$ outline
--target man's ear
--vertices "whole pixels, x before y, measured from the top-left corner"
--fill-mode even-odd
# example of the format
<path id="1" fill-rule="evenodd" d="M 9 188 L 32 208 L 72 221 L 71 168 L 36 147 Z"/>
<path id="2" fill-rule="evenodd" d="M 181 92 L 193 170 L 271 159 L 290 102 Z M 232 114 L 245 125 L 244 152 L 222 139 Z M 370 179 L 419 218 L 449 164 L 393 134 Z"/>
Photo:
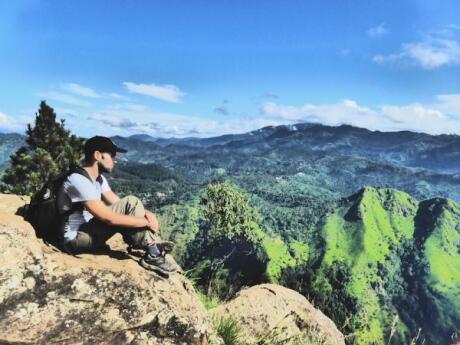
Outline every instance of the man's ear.
<path id="1" fill-rule="evenodd" d="M 103 159 L 102 153 L 99 151 L 94 151 L 93 156 L 93 157 L 95 161 L 99 161 L 99 160 Z"/>

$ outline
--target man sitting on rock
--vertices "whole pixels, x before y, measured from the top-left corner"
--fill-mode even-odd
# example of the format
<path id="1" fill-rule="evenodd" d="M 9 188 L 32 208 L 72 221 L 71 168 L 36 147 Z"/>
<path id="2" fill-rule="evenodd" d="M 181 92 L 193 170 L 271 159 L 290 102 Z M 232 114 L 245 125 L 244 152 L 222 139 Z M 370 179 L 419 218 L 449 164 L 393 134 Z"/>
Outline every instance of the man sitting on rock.
<path id="1" fill-rule="evenodd" d="M 162 242 L 156 243 L 153 235 L 159 232 L 159 223 L 154 213 L 145 209 L 141 201 L 132 195 L 120 199 L 111 189 L 106 179 L 101 173 L 111 173 L 116 163 L 116 152 L 124 153 L 128 151 L 117 146 L 111 139 L 101 136 L 96 136 L 87 140 L 84 147 L 85 161 L 80 173 L 73 173 L 68 176 L 58 193 L 58 209 L 63 214 L 69 214 L 64 219 L 61 230 L 62 241 L 67 251 L 73 254 L 91 251 L 106 246 L 105 242 L 116 233 L 120 233 L 127 244 L 133 249 L 142 249 L 146 251 L 140 263 L 143 267 L 155 271 L 166 278 L 177 267 L 165 260 L 165 253 L 170 252 L 175 244 L 171 242 Z"/>

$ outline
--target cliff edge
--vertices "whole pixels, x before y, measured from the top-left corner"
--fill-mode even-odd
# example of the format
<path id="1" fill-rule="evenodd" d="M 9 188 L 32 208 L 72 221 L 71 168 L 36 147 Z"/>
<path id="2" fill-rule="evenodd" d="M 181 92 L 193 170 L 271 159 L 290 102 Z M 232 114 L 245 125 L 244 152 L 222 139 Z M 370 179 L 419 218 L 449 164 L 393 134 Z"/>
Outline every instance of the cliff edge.
<path id="1" fill-rule="evenodd" d="M 145 270 L 132 258 L 126 254 L 125 248 L 116 236 L 110 241 L 111 250 L 99 254 L 87 254 L 76 257 L 61 252 L 37 239 L 33 228 L 19 216 L 15 215 L 16 210 L 28 201 L 24 198 L 13 195 L 0 195 L 0 343 L 69 344 L 110 344 L 119 343 L 142 344 L 206 344 L 213 329 L 206 311 L 188 280 L 178 273 L 168 279 L 164 279 L 151 272 Z"/>

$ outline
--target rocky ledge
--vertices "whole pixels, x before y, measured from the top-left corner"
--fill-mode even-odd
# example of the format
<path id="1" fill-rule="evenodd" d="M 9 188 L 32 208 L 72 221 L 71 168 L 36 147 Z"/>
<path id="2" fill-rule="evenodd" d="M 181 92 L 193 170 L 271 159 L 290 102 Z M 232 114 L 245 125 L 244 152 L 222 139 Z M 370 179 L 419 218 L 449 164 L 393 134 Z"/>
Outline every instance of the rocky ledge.
<path id="1" fill-rule="evenodd" d="M 72 256 L 64 253 L 36 238 L 33 228 L 19 216 L 14 213 L 29 200 L 20 196 L 0 194 L 0 344 L 147 344 L 224 344 L 213 329 L 211 320 L 229 316 L 238 322 L 245 335 L 245 344 L 270 338 L 286 344 L 304 344 L 311 340 L 319 344 L 344 344 L 343 336 L 332 322 L 297 292 L 276 285 L 266 284 L 244 289 L 233 299 L 208 313 L 197 296 L 191 283 L 181 274 L 174 274 L 167 280 L 142 268 L 135 258 L 128 255 L 120 237 L 115 236 L 109 241 L 110 249 L 100 253 Z"/>
<path id="2" fill-rule="evenodd" d="M 14 343 L 18 342 L 40 344 L 57 343 L 64 344 L 206 344 L 213 329 L 206 311 L 188 280 L 178 273 L 165 280 L 154 273 L 145 270 L 131 257 L 127 255 L 124 247 L 116 236 L 109 243 L 113 250 L 95 255 L 86 254 L 75 257 L 61 252 L 37 239 L 33 228 L 13 213 L 27 200 L 13 195 L 0 195 L 0 331 L 0 343 Z"/>

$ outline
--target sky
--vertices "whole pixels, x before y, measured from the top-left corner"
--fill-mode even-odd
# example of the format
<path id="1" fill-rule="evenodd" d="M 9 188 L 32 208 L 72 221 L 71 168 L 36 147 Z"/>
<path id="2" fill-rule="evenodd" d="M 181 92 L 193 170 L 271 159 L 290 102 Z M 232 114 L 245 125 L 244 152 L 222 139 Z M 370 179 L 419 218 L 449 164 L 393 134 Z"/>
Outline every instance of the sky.
<path id="1" fill-rule="evenodd" d="M 155 137 L 204 137 L 251 131 L 265 126 L 311 122 L 334 126 L 344 124 L 382 131 L 408 130 L 433 134 L 460 134 L 460 2 L 455 0 L 436 1 L 346 0 L 299 1 L 295 0 L 213 1 L 184 0 L 154 1 L 101 0 L 79 1 L 0 0 L 0 132 L 24 133 L 27 123 L 33 123 L 40 101 L 45 99 L 71 131 L 81 136 L 149 134 Z"/>

